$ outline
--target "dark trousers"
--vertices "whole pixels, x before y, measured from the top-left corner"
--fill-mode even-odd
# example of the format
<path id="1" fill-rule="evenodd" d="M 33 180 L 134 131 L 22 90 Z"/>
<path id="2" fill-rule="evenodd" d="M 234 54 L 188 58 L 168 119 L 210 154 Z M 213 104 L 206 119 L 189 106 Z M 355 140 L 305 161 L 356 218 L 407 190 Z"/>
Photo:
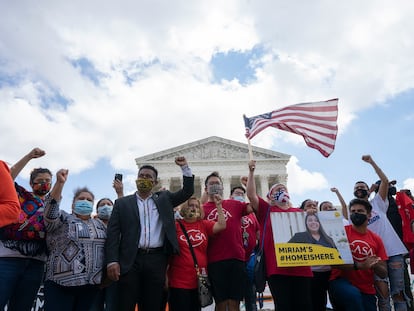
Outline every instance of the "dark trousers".
<path id="1" fill-rule="evenodd" d="M 326 311 L 327 297 L 327 293 L 329 285 L 329 279 L 331 271 L 320 272 L 314 271 L 313 272 L 314 275 L 311 281 L 311 289 L 312 301 L 313 311 Z"/>
<path id="2" fill-rule="evenodd" d="M 160 252 L 150 253 L 137 253 L 134 264 L 130 271 L 123 275 L 121 275 L 118 283 L 119 305 L 118 311 L 135 311 L 135 304 L 138 303 L 139 311 L 148 311 L 161 310 L 165 300 L 164 294 L 165 278 L 168 256 L 161 251 Z"/>
<path id="3" fill-rule="evenodd" d="M 273 299 L 275 303 L 275 310 L 282 311 L 312 311 L 311 286 L 311 277 L 290 276 L 284 275 L 271 275 L 268 280 L 268 284 L 272 294 Z"/>
<path id="4" fill-rule="evenodd" d="M 72 286 L 62 286 L 52 281 L 46 281 L 44 284 L 44 311 L 57 311 L 55 310 L 63 311 L 89 311 L 92 306 L 95 299 L 99 291 L 99 287 L 94 285 Z"/>
<path id="5" fill-rule="evenodd" d="M 112 284 L 105 288 L 101 289 L 100 290 L 93 304 L 93 307 L 89 310 L 92 311 L 116 311 L 118 306 L 118 286 L 117 282 L 113 282 Z"/>
<path id="6" fill-rule="evenodd" d="M 8 311 L 22 311 L 30 310 L 36 298 L 37 293 L 41 283 L 44 272 L 44 262 L 35 259 L 27 258 L 10 258 L 4 257 L 0 259 L 0 269 L 1 273 L 0 278 L 0 310 L 3 310 L 8 301 Z"/>
<path id="7" fill-rule="evenodd" d="M 169 288 L 169 311 L 197 311 L 201 310 L 198 294 L 198 289 L 189 289 L 173 288 Z"/>

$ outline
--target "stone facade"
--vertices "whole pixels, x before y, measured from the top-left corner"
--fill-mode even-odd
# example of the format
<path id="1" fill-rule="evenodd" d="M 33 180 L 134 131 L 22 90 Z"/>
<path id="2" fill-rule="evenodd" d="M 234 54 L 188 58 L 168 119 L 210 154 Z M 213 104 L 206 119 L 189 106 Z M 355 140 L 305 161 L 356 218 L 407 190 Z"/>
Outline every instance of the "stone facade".
<path id="1" fill-rule="evenodd" d="M 223 194 L 224 198 L 228 198 L 232 187 L 240 184 L 240 177 L 248 175 L 249 150 L 248 145 L 234 141 L 214 136 L 207 138 L 135 159 L 138 168 L 146 164 L 153 165 L 159 172 L 159 187 L 163 187 L 172 191 L 178 190 L 182 185 L 182 177 L 179 169 L 174 162 L 175 156 L 185 156 L 195 176 L 195 196 L 200 197 L 204 187 L 205 178 L 213 171 L 218 171 L 223 180 L 224 192 Z M 262 148 L 252 146 L 252 154 L 257 163 L 255 173 L 257 190 L 258 194 L 262 197 L 266 195 L 271 185 L 278 182 L 287 184 L 287 171 L 286 166 L 291 156 L 289 155 Z"/>

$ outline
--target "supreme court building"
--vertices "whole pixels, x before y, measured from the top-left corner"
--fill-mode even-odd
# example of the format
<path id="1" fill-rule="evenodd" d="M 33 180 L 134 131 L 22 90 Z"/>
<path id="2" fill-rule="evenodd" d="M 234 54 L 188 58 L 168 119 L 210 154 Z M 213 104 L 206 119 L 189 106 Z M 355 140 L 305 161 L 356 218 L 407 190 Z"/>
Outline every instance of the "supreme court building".
<path id="1" fill-rule="evenodd" d="M 212 171 L 218 171 L 223 181 L 224 192 L 222 198 L 228 198 L 233 187 L 240 185 L 240 177 L 248 175 L 248 169 L 249 153 L 248 146 L 249 145 L 215 136 L 206 138 L 135 159 L 138 168 L 144 165 L 153 165 L 159 172 L 158 186 L 172 191 L 176 191 L 182 187 L 182 178 L 181 171 L 174 161 L 175 157 L 180 156 L 185 156 L 195 177 L 195 190 L 194 195 L 199 198 L 205 187 L 205 179 Z M 286 166 L 290 158 L 290 155 L 285 154 L 262 148 L 252 146 L 253 159 L 257 161 L 255 173 L 257 193 L 264 198 L 272 184 L 279 183 L 287 184 L 287 171 Z"/>

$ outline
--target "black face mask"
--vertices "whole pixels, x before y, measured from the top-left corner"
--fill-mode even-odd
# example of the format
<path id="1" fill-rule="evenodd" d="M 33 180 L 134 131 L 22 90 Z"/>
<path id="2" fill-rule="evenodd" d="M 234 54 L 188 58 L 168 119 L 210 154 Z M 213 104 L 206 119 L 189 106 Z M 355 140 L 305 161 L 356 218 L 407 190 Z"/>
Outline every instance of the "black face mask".
<path id="1" fill-rule="evenodd" d="M 364 189 L 359 189 L 354 191 L 354 196 L 357 198 L 362 199 L 367 197 L 368 195 L 368 191 Z"/>
<path id="2" fill-rule="evenodd" d="M 396 195 L 396 187 L 389 187 L 388 194 L 389 195 L 393 196 Z"/>
<path id="3" fill-rule="evenodd" d="M 367 215 L 358 213 L 354 213 L 350 215 L 350 218 L 352 222 L 355 226 L 360 226 L 365 223 L 365 222 L 367 219 Z"/>

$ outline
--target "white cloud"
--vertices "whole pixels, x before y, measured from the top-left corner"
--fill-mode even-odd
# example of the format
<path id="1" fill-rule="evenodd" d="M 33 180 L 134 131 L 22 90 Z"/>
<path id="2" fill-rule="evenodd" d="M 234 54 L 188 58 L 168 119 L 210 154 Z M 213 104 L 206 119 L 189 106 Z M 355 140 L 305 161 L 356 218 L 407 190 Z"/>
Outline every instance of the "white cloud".
<path id="1" fill-rule="evenodd" d="M 412 191 L 414 191 L 414 178 L 409 178 L 403 181 L 403 185 L 401 189 L 408 189 Z"/>
<path id="2" fill-rule="evenodd" d="M 294 156 L 292 156 L 289 161 L 287 166 L 288 176 L 288 186 L 290 194 L 296 194 L 301 195 L 306 192 L 317 191 L 322 190 L 328 188 L 328 183 L 325 177 L 321 173 L 317 172 L 311 172 L 307 170 L 300 167 L 298 159 Z"/>

